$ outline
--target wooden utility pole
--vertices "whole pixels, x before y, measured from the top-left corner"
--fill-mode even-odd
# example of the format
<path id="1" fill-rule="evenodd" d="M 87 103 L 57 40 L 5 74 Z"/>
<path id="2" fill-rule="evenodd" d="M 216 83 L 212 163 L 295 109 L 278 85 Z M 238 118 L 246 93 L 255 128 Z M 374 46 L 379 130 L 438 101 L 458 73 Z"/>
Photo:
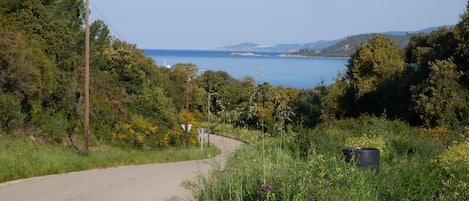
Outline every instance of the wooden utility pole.
<path id="1" fill-rule="evenodd" d="M 186 121 L 185 125 L 186 139 L 186 148 L 188 148 L 189 140 L 189 130 L 188 126 L 189 122 L 188 107 L 189 91 L 189 83 L 190 75 L 187 75 L 186 78 Z"/>
<path id="2" fill-rule="evenodd" d="M 89 8 L 90 0 L 86 0 L 85 28 L 85 107 L 84 128 L 84 149 L 86 153 L 88 153 L 89 141 L 89 78 L 90 74 L 89 65 L 89 42 L 90 44 L 89 37 L 90 33 L 89 28 Z"/>
<path id="3" fill-rule="evenodd" d="M 207 112 L 208 130 L 207 128 L 208 142 L 208 147 L 210 147 L 210 109 L 211 95 L 214 95 L 218 93 L 215 92 L 213 93 L 208 93 Z"/>

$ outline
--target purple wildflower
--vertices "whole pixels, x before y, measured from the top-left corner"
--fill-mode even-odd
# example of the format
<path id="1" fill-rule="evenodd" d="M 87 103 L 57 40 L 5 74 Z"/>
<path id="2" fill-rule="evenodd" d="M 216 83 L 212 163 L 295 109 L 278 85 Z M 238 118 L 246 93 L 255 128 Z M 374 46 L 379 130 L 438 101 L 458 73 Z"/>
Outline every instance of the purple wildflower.
<path id="1" fill-rule="evenodd" d="M 263 186 L 262 184 L 259 192 L 258 192 L 260 196 L 262 196 L 271 191 L 272 189 L 272 183 L 270 182 L 265 183 Z"/>

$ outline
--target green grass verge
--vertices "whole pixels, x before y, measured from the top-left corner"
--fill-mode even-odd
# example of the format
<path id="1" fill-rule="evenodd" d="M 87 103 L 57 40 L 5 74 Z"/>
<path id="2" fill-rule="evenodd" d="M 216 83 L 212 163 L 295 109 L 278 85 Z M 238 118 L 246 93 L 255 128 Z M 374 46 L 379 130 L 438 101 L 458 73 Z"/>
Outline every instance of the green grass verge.
<path id="1" fill-rule="evenodd" d="M 248 144 L 256 143 L 262 140 L 264 136 L 263 135 L 262 131 L 256 130 L 251 130 L 244 128 L 237 128 L 229 124 L 217 123 L 216 122 L 211 124 L 211 127 L 212 133 L 223 136 L 239 140 Z"/>
<path id="2" fill-rule="evenodd" d="M 194 160 L 212 157 L 217 155 L 221 152 L 214 146 L 206 147 L 202 150 L 196 146 L 188 148 L 176 148 L 164 150 L 141 150 L 125 149 L 104 145 L 90 148 L 90 152 L 86 155 L 72 147 L 57 146 L 45 145 L 39 142 L 30 140 L 26 138 L 11 138 L 0 135 L 0 183 L 13 180 L 38 176 L 61 173 L 85 170 L 89 169 L 128 165 L 171 162 L 189 160 Z"/>

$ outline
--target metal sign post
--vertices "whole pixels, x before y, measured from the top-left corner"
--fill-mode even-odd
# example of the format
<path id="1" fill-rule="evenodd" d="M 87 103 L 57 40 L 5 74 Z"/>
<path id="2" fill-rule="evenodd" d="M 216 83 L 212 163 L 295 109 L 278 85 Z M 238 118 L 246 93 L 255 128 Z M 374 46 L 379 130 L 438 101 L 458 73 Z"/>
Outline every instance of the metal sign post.
<path id="1" fill-rule="evenodd" d="M 204 137 L 205 131 L 206 133 L 206 128 L 198 128 L 197 131 L 198 129 L 199 136 L 199 140 L 201 147 L 201 149 L 203 149 Z"/>

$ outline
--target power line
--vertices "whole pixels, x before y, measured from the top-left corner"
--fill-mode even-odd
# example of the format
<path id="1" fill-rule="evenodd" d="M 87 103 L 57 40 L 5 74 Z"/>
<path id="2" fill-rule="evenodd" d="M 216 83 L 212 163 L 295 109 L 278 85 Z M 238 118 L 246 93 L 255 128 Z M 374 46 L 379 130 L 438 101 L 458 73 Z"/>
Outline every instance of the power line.
<path id="1" fill-rule="evenodd" d="M 93 7 L 98 13 L 104 21 L 111 29 L 118 37 L 119 38 L 122 40 L 123 40 L 123 38 L 112 25 L 100 11 L 97 7 L 92 1 L 91 3 Z"/>

